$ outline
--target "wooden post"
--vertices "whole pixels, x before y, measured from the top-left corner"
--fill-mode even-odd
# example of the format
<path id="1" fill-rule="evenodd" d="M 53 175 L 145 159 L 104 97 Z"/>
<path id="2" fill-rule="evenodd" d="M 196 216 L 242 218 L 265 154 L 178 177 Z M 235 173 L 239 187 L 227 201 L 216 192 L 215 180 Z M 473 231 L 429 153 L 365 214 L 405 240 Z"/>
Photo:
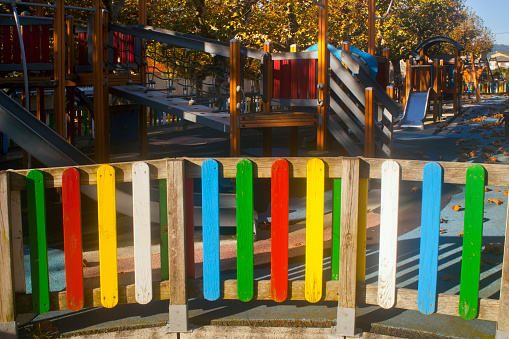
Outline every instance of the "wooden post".
<path id="1" fill-rule="evenodd" d="M 46 120 L 44 95 L 45 93 L 44 88 L 40 87 L 37 88 L 36 103 L 36 110 L 37 118 L 46 124 Z"/>
<path id="2" fill-rule="evenodd" d="M 66 122 L 65 113 L 66 109 L 65 104 L 65 76 L 66 72 L 65 65 L 65 37 L 66 33 L 65 28 L 65 19 L 64 0 L 57 0 L 54 18 L 54 78 L 57 82 L 57 85 L 54 89 L 54 126 L 56 132 L 63 137 L 66 138 Z"/>
<path id="3" fill-rule="evenodd" d="M 390 58 L 389 52 L 391 51 L 387 48 L 384 48 L 382 52 L 383 52 L 383 56 L 385 57 L 386 61 L 386 65 L 384 78 L 385 80 L 384 87 L 386 87 L 390 85 L 390 61 L 389 56 Z"/>
<path id="4" fill-rule="evenodd" d="M 411 74 L 410 70 L 411 64 L 410 59 L 406 61 L 406 73 L 404 90 L 403 97 L 403 108 L 405 108 L 406 107 L 407 97 L 410 91 L 411 83 Z"/>
<path id="5" fill-rule="evenodd" d="M 454 76 L 454 82 L 453 103 L 453 110 L 454 114 L 459 113 L 458 102 L 458 82 L 460 79 L 459 75 L 458 77 L 459 66 L 458 68 L 459 60 L 459 53 L 458 49 L 455 48 L 454 59 L 454 71 L 455 69 Z"/>
<path id="6" fill-rule="evenodd" d="M 290 157 L 294 157 L 298 156 L 298 126 L 292 126 L 294 127 L 290 127 Z M 298 52 L 298 45 L 294 44 L 293 43 L 290 47 L 290 52 Z M 298 60 L 293 60 L 290 62 L 298 62 Z"/>
<path id="7" fill-rule="evenodd" d="M 376 0 L 368 0 L 368 53 L 372 55 L 373 56 L 375 56 L 376 50 L 375 52 L 376 46 L 376 37 L 375 16 L 375 10 L 376 12 L 375 4 Z"/>
<path id="8" fill-rule="evenodd" d="M 170 299 L 169 312 L 169 322 L 167 328 L 168 332 L 188 332 L 188 312 L 187 299 L 186 276 L 186 242 L 185 229 L 186 225 L 185 200 L 185 181 L 184 160 L 180 159 L 167 160 L 166 166 L 167 170 L 167 209 L 168 231 L 169 284 L 170 288 L 169 295 Z"/>
<path id="9" fill-rule="evenodd" d="M 10 191 L 10 204 L 9 209 L 11 226 L 13 267 L 24 267 L 23 237 L 22 224 L 21 199 L 20 191 Z M 14 270 L 14 288 L 16 293 L 26 293 L 26 288 L 25 274 L 24 270 Z"/>
<path id="10" fill-rule="evenodd" d="M 241 86 L 241 66 L 240 45 L 240 41 L 236 39 L 232 39 L 230 42 L 230 156 L 235 157 L 240 156 L 241 147 L 240 146 L 240 130 L 238 126 L 238 120 L 240 113 L 241 92 L 237 92 L 237 86 Z M 239 103 L 239 108 L 236 107 Z"/>
<path id="11" fill-rule="evenodd" d="M 272 42 L 265 42 L 263 46 L 263 50 L 268 53 L 269 56 L 267 60 L 267 73 L 264 75 L 267 77 L 267 81 L 265 83 L 267 88 L 264 88 L 266 98 L 267 102 L 262 103 L 263 112 L 271 112 L 272 110 L 271 100 L 273 95 L 274 80 L 273 77 L 273 63 L 272 59 L 271 54 L 273 50 L 273 46 Z M 272 156 L 272 128 L 263 128 L 263 156 L 268 157 Z"/>
<path id="12" fill-rule="evenodd" d="M 373 90 L 372 86 L 365 89 L 365 129 L 364 152 L 364 157 L 374 158 L 374 128 L 375 120 L 374 122 L 375 108 L 375 103 Z"/>
<path id="13" fill-rule="evenodd" d="M 439 117 L 439 110 L 438 106 L 439 96 L 439 73 L 440 75 L 439 68 L 439 61 L 440 60 L 436 59 L 433 62 L 433 68 L 435 72 L 433 73 L 435 74 L 433 84 L 433 95 L 432 97 L 434 102 L 433 111 L 433 118 L 434 122 L 437 122 Z"/>
<path id="14" fill-rule="evenodd" d="M 509 306 L 509 217 L 506 221 L 506 227 L 504 247 L 503 265 L 502 269 L 501 286 L 499 302 L 499 313 L 497 325 L 496 339 L 501 339 L 509 337 L 509 312 L 508 314 Z M 509 214 L 509 206 L 508 208 L 508 216 Z"/>
<path id="15" fill-rule="evenodd" d="M 323 0 L 323 8 L 320 6 L 319 13 L 319 18 L 318 23 L 319 27 L 318 48 L 318 84 L 319 88 L 318 95 L 319 102 L 317 111 L 321 119 L 321 123 L 317 129 L 317 151 L 326 151 L 327 123 L 328 99 L 328 75 L 329 51 L 327 45 L 328 15 L 328 0 Z"/>
<path id="16" fill-rule="evenodd" d="M 481 98 L 480 95 L 479 85 L 478 80 L 477 72 L 474 59 L 474 54 L 472 53 L 471 52 L 470 56 L 472 64 L 472 72 L 471 77 L 473 81 L 473 84 L 475 92 L 477 102 L 479 102 Z"/>
<path id="17" fill-rule="evenodd" d="M 147 113 L 148 107 L 142 106 L 139 112 L 139 131 L 140 151 L 139 149 L 141 159 L 146 159 L 148 154 L 147 131 Z M 140 72 L 142 85 L 146 85 L 147 81 L 147 67 L 145 64 L 146 56 L 146 52 L 144 46 L 145 42 L 142 38 L 141 43 L 141 59 Z M 146 9 L 147 5 L 146 0 L 139 0 L 138 16 L 138 20 L 140 25 L 147 25 L 147 13 Z"/>
<path id="18" fill-rule="evenodd" d="M 0 201 L 3 201 L 0 205 L 0 281 L 2 282 L 0 285 L 0 333 L 4 334 L 6 338 L 17 338 L 17 327 L 15 319 L 16 315 L 15 308 L 14 279 L 12 252 L 10 208 L 10 191 L 9 172 L 3 170 L 0 174 Z"/>
<path id="19" fill-rule="evenodd" d="M 75 92 L 75 87 L 68 87 L 66 93 L 66 99 L 67 105 L 66 109 L 67 115 L 67 141 L 72 144 L 75 145 L 75 135 L 76 133 L 74 123 L 75 118 L 76 114 L 74 98 Z M 67 28 L 67 74 L 71 74 L 74 73 L 74 19 L 72 16 L 68 16 L 66 20 Z"/>
<path id="20" fill-rule="evenodd" d="M 104 28 L 103 19 L 106 19 L 106 12 L 102 11 L 102 0 L 94 0 L 95 11 L 93 23 L 93 60 L 94 106 L 94 112 L 95 150 L 95 159 L 97 163 L 105 163 L 109 162 L 109 158 L 110 140 L 109 141 L 110 119 L 108 109 L 107 74 L 107 69 L 105 66 L 105 51 Z"/>
<path id="21" fill-rule="evenodd" d="M 393 132 L 394 128 L 394 118 L 391 113 L 384 116 L 390 120 L 390 128 L 384 127 L 384 133 L 386 129 L 389 132 L 385 134 L 390 134 L 390 143 L 389 148 L 390 146 L 390 152 L 389 157 L 392 158 L 393 156 L 393 144 L 394 136 Z M 394 87 L 393 85 L 389 85 L 386 89 L 387 94 L 394 100 Z"/>
<path id="22" fill-rule="evenodd" d="M 351 336 L 355 336 L 355 320 L 357 265 L 358 220 L 359 192 L 359 176 L 360 158 L 343 158 L 342 165 L 341 212 L 340 247 L 340 257 L 339 284 L 338 305 L 336 335 Z"/>

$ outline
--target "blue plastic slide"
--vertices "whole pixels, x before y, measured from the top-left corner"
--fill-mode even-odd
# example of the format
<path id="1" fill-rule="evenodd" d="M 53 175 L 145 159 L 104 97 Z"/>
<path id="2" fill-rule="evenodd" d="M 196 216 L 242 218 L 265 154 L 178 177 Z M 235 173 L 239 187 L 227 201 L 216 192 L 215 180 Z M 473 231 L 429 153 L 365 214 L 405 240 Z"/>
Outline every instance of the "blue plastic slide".
<path id="1" fill-rule="evenodd" d="M 422 122 L 425 117 L 427 109 L 428 104 L 429 94 L 431 89 L 430 87 L 427 91 L 423 92 L 410 92 L 408 96 L 403 118 L 401 119 L 400 127 L 415 128 L 424 129 L 423 122 Z"/>

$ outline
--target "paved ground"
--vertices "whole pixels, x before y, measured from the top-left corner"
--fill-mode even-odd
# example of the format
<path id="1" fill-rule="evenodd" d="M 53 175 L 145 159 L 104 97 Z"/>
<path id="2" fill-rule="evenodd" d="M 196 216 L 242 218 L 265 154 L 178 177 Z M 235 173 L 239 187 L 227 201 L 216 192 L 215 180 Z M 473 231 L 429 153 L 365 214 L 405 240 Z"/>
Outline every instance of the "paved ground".
<path id="1" fill-rule="evenodd" d="M 447 116 L 449 122 L 436 125 L 427 123 L 425 131 L 395 131 L 395 158 L 456 161 L 509 163 L 502 125 L 498 124 L 498 114 L 508 108 L 504 98 L 492 98 L 488 101 L 466 106 L 460 117 Z M 280 305 L 269 302 L 256 302 L 222 301 L 211 303 L 201 300 L 190 300 L 190 321 L 197 326 L 208 325 L 310 326 L 330 328 L 336 321 L 336 303 L 323 302 L 310 306 L 302 301 Z M 361 306 L 358 310 L 358 327 L 365 331 L 411 338 L 423 337 L 434 338 L 493 338 L 496 323 L 477 320 L 466 322 L 459 318 L 439 315 L 423 316 L 418 312 L 396 310 L 386 311 L 374 306 Z M 164 325 L 167 318 L 168 301 L 159 301 L 146 305 L 123 305 L 111 310 L 99 308 L 75 312 L 52 312 L 31 322 L 48 320 L 61 333 L 71 335 L 78 329 L 91 332 Z M 439 292 L 459 294 L 459 271 L 462 242 L 464 191 L 463 185 L 445 185 L 443 191 L 442 212 L 441 216 L 444 220 L 440 242 L 439 273 Z M 420 183 L 403 182 L 400 191 L 400 236 L 398 246 L 398 287 L 417 289 L 418 255 L 420 228 Z M 182 132 L 181 128 L 158 127 L 151 131 L 149 139 L 151 158 L 179 156 L 228 156 L 228 140 L 218 132 L 191 127 Z M 483 244 L 501 244 L 504 236 L 507 199 L 503 188 L 490 187 L 490 191 L 486 192 L 486 213 Z M 376 283 L 378 258 L 377 235 L 379 216 L 379 190 L 373 181 L 369 196 L 367 266 L 366 273 L 367 283 Z M 498 298 L 502 257 L 494 253 L 482 253 L 481 298 Z M 303 279 L 303 257 L 305 242 L 305 223 L 298 222 L 291 226 L 290 244 L 294 258 L 289 279 Z M 255 279 L 267 279 L 270 274 L 267 255 L 270 244 L 268 224 L 262 224 L 255 250 L 258 256 Z M 63 260 L 60 234 L 55 230 L 49 245 L 55 248 L 51 253 L 52 290 L 60 290 L 66 285 L 62 279 Z M 119 267 L 126 267 L 126 273 L 121 276 L 121 281 L 129 282 L 133 278 L 128 268 L 132 265 L 132 225 L 125 219 L 119 242 L 125 248 L 119 251 Z M 96 285 L 97 257 L 93 216 L 90 216 L 91 226 L 86 232 L 86 258 L 90 265 L 85 270 L 90 287 Z M 225 234 L 221 241 L 225 254 L 222 266 L 230 277 L 235 278 L 228 266 L 234 267 L 233 252 L 236 243 L 233 237 Z M 296 187 L 291 207 L 293 220 L 302 220 L 305 203 L 301 187 Z M 243 136 L 248 154 L 259 155 L 261 147 L 261 137 L 254 132 Z M 117 161 L 135 160 L 137 145 L 133 144 L 113 149 Z M 121 332 L 116 337 L 142 336 L 158 337 L 164 328 L 158 327 L 144 332 Z M 197 231 L 197 272 L 200 276 L 201 261 L 200 235 Z M 283 145 L 288 139 L 284 133 L 275 133 L 277 145 Z M 311 142 L 302 142 L 300 153 L 304 155 L 313 148 Z M 269 221 L 270 207 L 265 212 L 261 206 L 260 221 Z M 330 257 L 325 257 L 325 276 L 330 275 Z M 330 213 L 326 217 L 326 237 L 330 238 Z M 288 149 L 280 148 L 275 151 L 277 156 L 285 156 Z M 158 247 L 154 237 L 153 256 L 157 262 Z M 307 141 L 312 140 L 312 132 L 303 131 Z M 325 206 L 330 211 L 330 191 Z M 458 204 L 461 210 L 455 211 L 450 207 Z M 16 153 L 8 160 L 16 163 Z M 317 332 L 309 335 L 321 336 L 327 334 Z M 223 336 L 235 337 L 233 331 Z M 82 140 L 86 151 L 88 140 Z M 294 336 L 295 332 L 288 332 L 288 336 Z"/>

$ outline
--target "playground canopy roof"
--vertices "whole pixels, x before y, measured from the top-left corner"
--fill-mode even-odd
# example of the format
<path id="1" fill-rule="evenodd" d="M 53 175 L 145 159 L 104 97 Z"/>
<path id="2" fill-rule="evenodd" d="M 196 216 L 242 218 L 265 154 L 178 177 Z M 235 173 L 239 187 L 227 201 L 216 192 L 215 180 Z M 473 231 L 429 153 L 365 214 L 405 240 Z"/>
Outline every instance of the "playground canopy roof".
<path id="1" fill-rule="evenodd" d="M 442 36 L 434 36 L 420 43 L 416 50 L 417 53 L 421 52 L 422 49 L 426 53 L 429 48 L 437 44 L 444 43 L 449 43 L 451 44 L 460 51 L 462 51 L 466 49 L 460 44 L 456 41 L 454 39 Z"/>

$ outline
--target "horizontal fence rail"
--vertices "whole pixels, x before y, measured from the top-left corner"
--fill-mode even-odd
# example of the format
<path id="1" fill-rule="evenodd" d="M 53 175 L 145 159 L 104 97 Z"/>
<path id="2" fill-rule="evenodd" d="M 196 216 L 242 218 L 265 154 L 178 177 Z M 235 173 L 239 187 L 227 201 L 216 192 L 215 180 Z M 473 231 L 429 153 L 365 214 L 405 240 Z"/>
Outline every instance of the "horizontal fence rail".
<path id="1" fill-rule="evenodd" d="M 85 307 L 114 307 L 119 304 L 132 303 L 146 304 L 153 300 L 169 299 L 169 330 L 175 332 L 187 331 L 187 298 L 258 300 L 305 300 L 312 303 L 322 300 L 338 302 L 338 322 L 336 334 L 355 335 L 350 329 L 355 328 L 355 305 L 362 303 L 420 311 L 423 315 L 435 313 L 498 321 L 498 337 L 508 332 L 505 305 L 509 304 L 507 274 L 503 272 L 500 299 L 479 299 L 479 290 L 485 185 L 509 187 L 508 165 L 476 164 L 340 157 L 336 158 L 192 158 L 0 172 L 1 209 L 9 214 L 1 220 L 0 231 L 10 242 L 1 248 L 1 255 L 10 262 L 0 276 L 2 285 L 13 285 L 13 290 L 1 290 L 0 321 L 12 323 L 14 308 L 19 313 L 33 312 L 43 314 L 51 310 L 69 309 L 75 311 Z M 465 214 L 459 295 L 437 293 L 437 281 L 440 223 L 440 201 L 443 183 L 465 184 Z M 423 189 L 418 289 L 396 288 L 398 236 L 399 184 L 402 180 L 421 181 Z M 62 203 L 66 281 L 66 290 L 50 293 L 47 262 L 45 203 L 45 189 L 62 187 Z M 271 274 L 269 280 L 254 280 L 253 217 L 253 187 L 255 178 L 271 178 Z M 81 231 L 80 186 L 97 185 L 100 277 L 100 286 L 90 289 L 83 288 Z M 289 183 L 292 178 L 307 178 L 305 279 L 289 281 L 288 246 Z M 116 232 L 115 187 L 129 181 L 133 187 L 134 259 L 134 284 L 120 286 L 118 282 Z M 236 179 L 237 255 L 236 279 L 223 279 L 221 271 L 219 232 L 219 182 L 221 178 Z M 365 284 L 368 179 L 381 179 L 381 213 L 378 284 Z M 185 239 L 190 236 L 187 224 L 189 217 L 186 211 L 193 196 L 188 180 L 199 177 L 202 185 L 203 251 L 203 279 L 189 279 L 194 268 L 193 245 Z M 160 190 L 161 240 L 161 281 L 154 279 L 151 268 L 149 190 L 151 181 L 158 181 Z M 32 283 L 32 294 L 25 294 L 24 271 L 11 269 L 23 264 L 20 193 L 23 189 L 27 191 Z M 326 180 L 333 180 L 333 210 L 331 276 L 324 276 L 324 189 Z"/>

